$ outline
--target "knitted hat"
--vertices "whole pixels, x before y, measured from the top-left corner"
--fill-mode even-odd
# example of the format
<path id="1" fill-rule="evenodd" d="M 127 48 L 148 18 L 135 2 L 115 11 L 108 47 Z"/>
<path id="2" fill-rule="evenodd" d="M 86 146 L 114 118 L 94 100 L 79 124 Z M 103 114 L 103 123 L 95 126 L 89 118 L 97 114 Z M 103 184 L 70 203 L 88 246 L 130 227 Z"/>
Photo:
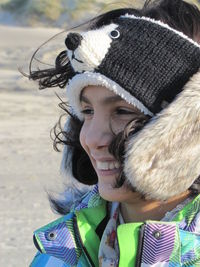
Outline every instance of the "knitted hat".
<path id="1" fill-rule="evenodd" d="M 129 142 L 125 156 L 125 164 L 124 171 L 129 182 L 140 192 L 151 198 L 166 199 L 188 189 L 200 173 L 200 168 L 198 146 L 200 139 L 198 130 L 200 115 L 200 75 L 198 71 L 200 67 L 200 45 L 180 32 L 159 21 L 144 17 L 137 17 L 133 15 L 127 15 L 117 18 L 115 22 L 100 28 L 78 33 L 69 33 L 66 39 L 67 53 L 73 73 L 67 85 L 67 96 L 74 113 L 82 120 L 80 101 L 80 94 L 83 88 L 89 85 L 97 85 L 104 86 L 111 90 L 145 114 L 153 115 L 153 118 L 140 132 L 133 136 Z M 197 78 L 193 82 L 188 80 L 193 76 Z M 186 155 L 186 149 L 190 160 Z M 191 144 L 187 146 L 190 139 Z"/>
<path id="2" fill-rule="evenodd" d="M 82 33 L 70 33 L 66 39 L 66 45 L 68 49 L 68 55 L 71 64 L 75 72 L 75 76 L 69 81 L 67 92 L 69 100 L 78 116 L 81 117 L 79 112 L 80 106 L 79 96 L 81 89 L 88 85 L 99 85 L 106 86 L 127 101 L 135 106 L 146 114 L 152 115 L 160 111 L 164 103 L 169 102 L 181 91 L 183 86 L 194 73 L 196 73 L 200 65 L 200 46 L 191 39 L 179 32 L 162 23 L 149 18 L 142 18 L 131 15 L 122 16 L 113 23 L 98 29 Z"/>

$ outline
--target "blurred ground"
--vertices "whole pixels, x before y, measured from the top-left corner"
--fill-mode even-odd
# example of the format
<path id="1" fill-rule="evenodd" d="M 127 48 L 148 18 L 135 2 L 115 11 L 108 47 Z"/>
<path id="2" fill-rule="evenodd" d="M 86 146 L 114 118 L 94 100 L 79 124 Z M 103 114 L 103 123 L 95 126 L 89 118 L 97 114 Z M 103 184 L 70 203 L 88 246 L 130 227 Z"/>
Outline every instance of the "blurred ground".
<path id="1" fill-rule="evenodd" d="M 59 168 L 61 157 L 61 153 L 57 153 L 53 150 L 51 141 L 49 135 L 50 130 L 54 125 L 59 117 L 60 111 L 57 105 L 59 101 L 54 94 L 55 90 L 39 91 L 36 84 L 31 83 L 18 72 L 17 67 L 27 64 L 28 60 L 33 52 L 40 44 L 59 31 L 48 29 L 34 29 L 0 26 L 0 33 L 1 37 L 0 46 L 0 182 L 0 217 L 1 229 L 0 256 L 0 266 L 13 267 L 19 267 L 28 266 L 35 253 L 35 249 L 32 240 L 32 231 L 48 223 L 57 217 L 52 212 L 49 206 L 45 189 L 52 188 L 58 189 L 57 182 L 62 180 L 59 173 Z"/>

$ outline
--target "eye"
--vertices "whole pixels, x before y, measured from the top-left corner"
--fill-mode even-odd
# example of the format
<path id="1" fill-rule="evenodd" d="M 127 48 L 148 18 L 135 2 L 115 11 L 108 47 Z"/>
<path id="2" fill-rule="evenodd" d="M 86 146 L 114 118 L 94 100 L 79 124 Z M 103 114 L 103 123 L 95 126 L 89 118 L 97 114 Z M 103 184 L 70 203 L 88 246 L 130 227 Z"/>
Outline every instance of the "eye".
<path id="1" fill-rule="evenodd" d="M 81 110 L 81 114 L 86 115 L 92 115 L 93 114 L 93 110 L 90 108 L 85 108 Z"/>
<path id="2" fill-rule="evenodd" d="M 116 111 L 117 114 L 120 115 L 128 115 L 136 113 L 135 112 L 131 110 L 123 108 L 118 108 Z"/>
<path id="3" fill-rule="evenodd" d="M 120 34 L 121 33 L 117 30 L 114 30 L 109 33 L 111 34 L 109 34 L 112 39 L 116 39 L 119 38 Z"/>

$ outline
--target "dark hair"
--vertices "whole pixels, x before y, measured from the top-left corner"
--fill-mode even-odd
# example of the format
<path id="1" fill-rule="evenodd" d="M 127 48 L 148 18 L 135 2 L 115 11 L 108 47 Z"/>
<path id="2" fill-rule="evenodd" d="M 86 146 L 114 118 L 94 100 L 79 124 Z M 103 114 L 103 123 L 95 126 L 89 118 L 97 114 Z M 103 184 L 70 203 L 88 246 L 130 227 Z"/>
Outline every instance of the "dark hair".
<path id="1" fill-rule="evenodd" d="M 115 21 L 116 18 L 127 13 L 139 16 L 144 16 L 163 21 L 165 23 L 177 30 L 182 32 L 186 35 L 198 42 L 200 42 L 200 12 L 197 7 L 181 0 L 154 0 L 156 1 L 147 0 L 142 9 L 125 8 L 113 10 L 92 19 L 88 25 L 88 28 L 92 29 L 101 27 Z M 62 144 L 73 147 L 73 156 L 72 160 L 73 164 L 73 174 L 76 179 L 82 183 L 87 184 L 95 184 L 97 181 L 97 176 L 86 153 L 80 145 L 79 134 L 82 126 L 82 122 L 69 112 L 69 109 L 66 103 L 62 102 L 60 106 L 70 117 L 70 132 L 64 131 L 59 120 L 58 124 L 53 128 L 54 138 L 54 149 L 59 150 L 57 145 Z M 38 80 L 40 89 L 57 86 L 64 88 L 68 81 L 74 74 L 67 57 L 66 51 L 62 51 L 56 58 L 55 67 L 51 69 L 32 71 L 30 67 L 30 79 Z M 149 121 L 150 117 L 144 115 L 138 111 L 138 117 L 133 120 L 125 127 L 124 131 L 116 135 L 113 141 L 109 147 L 109 151 L 113 154 L 116 159 L 123 164 L 124 149 L 124 145 L 128 138 L 145 125 Z M 65 213 L 62 203 L 51 197 L 51 202 L 55 210 L 62 214 Z M 198 178 L 191 188 L 191 191 L 195 193 L 199 191 Z M 120 186 L 124 184 L 125 178 L 122 172 L 119 178 L 116 186 Z"/>
<path id="2" fill-rule="evenodd" d="M 65 113 L 61 115 L 57 123 L 51 131 L 51 137 L 53 141 L 53 146 L 55 150 L 60 152 L 59 145 L 63 145 L 69 146 L 73 148 L 72 169 L 73 176 L 80 182 L 88 185 L 92 185 L 97 183 L 97 176 L 95 171 L 87 154 L 80 144 L 79 137 L 80 131 L 82 127 L 83 122 L 82 122 L 68 110 L 70 110 L 68 103 L 62 101 L 59 106 Z M 68 120 L 68 129 L 63 130 L 62 119 L 64 116 L 64 121 Z"/>
<path id="3" fill-rule="evenodd" d="M 161 1 L 157 0 L 153 2 L 150 0 L 145 3 L 143 10 L 143 15 L 158 20 L 160 20 L 177 30 L 183 32 L 183 33 L 197 42 L 200 42 L 200 11 L 197 6 L 193 5 L 182 0 L 163 0 Z"/>

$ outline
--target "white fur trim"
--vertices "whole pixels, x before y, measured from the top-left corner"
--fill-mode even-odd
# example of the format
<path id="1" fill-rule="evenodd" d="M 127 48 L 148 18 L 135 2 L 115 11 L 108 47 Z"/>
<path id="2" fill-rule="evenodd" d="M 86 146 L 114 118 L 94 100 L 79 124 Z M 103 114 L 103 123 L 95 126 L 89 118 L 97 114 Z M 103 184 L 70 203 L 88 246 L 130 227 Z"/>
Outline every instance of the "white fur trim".
<path id="1" fill-rule="evenodd" d="M 105 87 L 109 89 L 118 95 L 123 99 L 130 104 L 131 104 L 137 108 L 142 112 L 151 116 L 153 116 L 153 113 L 146 108 L 141 102 L 125 90 L 119 85 L 105 76 L 99 73 L 95 73 L 85 72 L 86 73 L 78 74 L 70 80 L 68 85 L 67 88 L 67 97 L 69 102 L 73 109 L 75 115 L 76 114 L 82 121 L 83 117 L 81 113 L 80 94 L 82 89 L 87 86 L 92 85 L 101 86 Z"/>
<path id="2" fill-rule="evenodd" d="M 92 71 L 101 64 L 101 63 L 108 51 L 110 47 L 112 40 L 112 39 L 109 34 L 112 30 L 114 30 L 119 26 L 115 24 L 111 24 L 95 30 L 91 30 L 87 32 L 80 32 L 81 35 L 83 39 L 82 39 L 81 43 L 78 47 L 74 52 L 74 55 L 76 59 L 72 59 L 72 51 L 68 50 L 68 56 L 72 65 L 72 66 L 76 72 L 88 71 Z"/>
<path id="3" fill-rule="evenodd" d="M 200 45 L 192 39 L 187 36 L 183 33 L 175 29 L 174 29 L 167 24 L 164 23 L 164 22 L 150 18 L 146 17 L 142 16 L 144 17 L 138 17 L 134 15 L 127 14 L 120 17 L 125 18 L 129 18 L 138 20 L 142 20 L 150 22 L 154 24 L 156 24 L 164 28 L 166 28 L 170 30 L 171 31 L 172 31 L 188 41 L 194 45 L 200 48 Z"/>
<path id="4" fill-rule="evenodd" d="M 124 168 L 125 175 L 132 186 L 149 198 L 154 199 L 164 200 L 184 192 L 190 187 L 200 174 L 200 71 L 184 86 L 183 90 L 170 105 L 158 114 L 139 132 L 130 139 L 127 145 Z"/>

